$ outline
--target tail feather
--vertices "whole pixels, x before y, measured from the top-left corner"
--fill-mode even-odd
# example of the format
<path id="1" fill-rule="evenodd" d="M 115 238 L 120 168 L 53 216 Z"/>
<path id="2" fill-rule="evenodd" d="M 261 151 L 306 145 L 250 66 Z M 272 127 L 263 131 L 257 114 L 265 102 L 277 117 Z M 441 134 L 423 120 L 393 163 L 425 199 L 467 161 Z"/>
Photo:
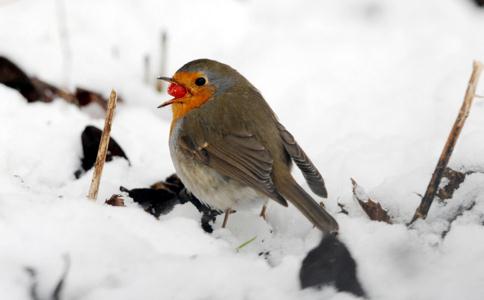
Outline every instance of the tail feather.
<path id="1" fill-rule="evenodd" d="M 304 214 L 306 218 L 322 231 L 326 233 L 333 233 L 338 231 L 338 224 L 334 218 L 322 207 L 300 186 L 291 177 L 288 183 L 282 184 L 278 187 L 278 191 L 281 195 L 295 206 L 300 212 Z"/>

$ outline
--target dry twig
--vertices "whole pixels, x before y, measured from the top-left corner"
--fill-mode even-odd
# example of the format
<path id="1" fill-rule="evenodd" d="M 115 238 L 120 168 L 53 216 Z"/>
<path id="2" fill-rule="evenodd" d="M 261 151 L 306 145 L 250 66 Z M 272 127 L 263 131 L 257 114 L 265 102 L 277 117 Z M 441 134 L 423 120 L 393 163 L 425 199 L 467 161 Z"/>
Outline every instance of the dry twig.
<path id="1" fill-rule="evenodd" d="M 473 61 L 473 70 L 471 75 L 463 102 L 458 115 L 452 128 L 435 169 L 427 188 L 426 192 L 423 197 L 419 206 L 416 210 L 414 215 L 409 225 L 420 218 L 425 220 L 433 200 L 437 192 L 444 171 L 447 166 L 456 143 L 467 118 L 474 98 L 479 78 L 483 68 L 483 64 L 477 61 Z"/>
<path id="2" fill-rule="evenodd" d="M 160 38 L 160 52 L 159 65 L 159 69 L 158 71 L 161 76 L 163 76 L 166 74 L 167 58 L 167 49 L 168 37 L 167 33 L 164 29 L 161 33 Z M 156 89 L 158 92 L 162 92 L 164 88 L 164 84 L 163 81 L 158 80 L 156 83 Z"/>
<path id="3" fill-rule="evenodd" d="M 89 191 L 88 198 L 94 201 L 96 200 L 99 188 L 100 180 L 106 157 L 108 148 L 113 117 L 117 99 L 117 94 L 115 90 L 112 90 L 110 96 L 107 110 L 106 114 L 104 127 L 100 142 L 96 160 L 94 172 Z"/>

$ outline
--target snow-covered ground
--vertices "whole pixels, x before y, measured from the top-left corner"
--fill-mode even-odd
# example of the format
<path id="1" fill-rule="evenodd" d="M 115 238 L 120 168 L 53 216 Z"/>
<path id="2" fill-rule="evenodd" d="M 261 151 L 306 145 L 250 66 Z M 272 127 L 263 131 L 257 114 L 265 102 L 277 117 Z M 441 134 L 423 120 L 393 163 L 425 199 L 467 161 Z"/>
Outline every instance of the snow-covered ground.
<path id="1" fill-rule="evenodd" d="M 371 299 L 483 299 L 484 283 L 484 173 L 472 173 L 446 205 L 434 203 L 426 222 L 418 222 L 412 231 L 406 227 L 427 184 L 462 99 L 474 59 L 484 60 L 484 11 L 477 10 L 469 1 L 457 0 L 223 1 L 146 1 L 124 0 L 72 1 L 0 0 L 0 54 L 10 57 L 29 72 L 54 83 L 70 87 L 83 86 L 107 93 L 115 87 L 126 102 L 118 106 L 112 133 L 131 159 L 131 166 L 122 158 L 105 165 L 98 203 L 89 203 L 85 198 L 93 171 L 76 180 L 73 174 L 79 167 L 82 154 L 80 135 L 86 124 L 103 125 L 102 115 L 62 102 L 29 104 L 15 91 L 0 84 L 0 299 L 29 299 L 30 279 L 24 267 L 32 267 L 38 271 L 40 297 L 48 297 L 62 272 L 64 254 L 70 256 L 71 264 L 62 299 L 349 299 L 353 296 L 330 289 L 299 291 L 298 273 L 302 258 L 320 241 L 320 234 L 294 209 L 270 204 L 267 224 L 254 212 L 239 212 L 231 216 L 228 229 L 221 229 L 219 219 L 211 236 L 200 229 L 198 211 L 191 205 L 176 206 L 173 212 L 156 220 L 127 198 L 127 208 L 104 206 L 102 201 L 118 191 L 118 186 L 145 187 L 174 173 L 167 146 L 170 111 L 155 108 L 168 97 L 143 83 L 143 55 L 150 54 L 154 60 L 153 75 L 170 75 L 185 62 L 205 56 L 234 66 L 260 89 L 287 128 L 292 132 L 324 175 L 330 195 L 326 205 L 340 223 L 342 237 L 358 263 L 358 276 Z M 455 169 L 484 171 L 484 103 L 477 99 L 449 165 Z M 352 198 L 350 176 L 366 188 L 372 198 L 379 200 L 396 222 L 392 225 L 370 221 Z M 157 74 L 156 68 L 161 29 L 169 32 L 168 74 Z M 60 38 L 59 3 L 64 3 L 71 63 L 63 65 L 63 43 Z M 445 238 L 440 237 L 449 228 L 448 219 L 473 203 L 474 207 L 457 218 Z M 350 215 L 338 214 L 337 201 L 345 205 Z M 255 236 L 256 240 L 237 252 L 236 247 Z M 484 82 L 477 91 L 484 96 Z M 257 254 L 270 251 L 266 258 Z"/>

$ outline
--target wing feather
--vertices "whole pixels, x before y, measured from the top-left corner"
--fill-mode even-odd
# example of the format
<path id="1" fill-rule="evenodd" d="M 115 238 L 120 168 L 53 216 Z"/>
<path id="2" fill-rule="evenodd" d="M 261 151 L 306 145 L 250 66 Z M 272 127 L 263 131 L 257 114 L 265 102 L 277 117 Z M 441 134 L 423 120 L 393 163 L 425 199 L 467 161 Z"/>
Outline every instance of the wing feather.
<path id="1" fill-rule="evenodd" d="M 311 190 L 316 194 L 322 197 L 327 198 L 327 192 L 324 181 L 321 175 L 317 169 L 309 158 L 302 149 L 297 143 L 291 133 L 281 124 L 277 121 L 278 130 L 279 128 L 280 135 L 283 141 L 284 147 L 301 171 L 307 182 Z"/>
<path id="2" fill-rule="evenodd" d="M 250 186 L 283 205 L 287 207 L 287 202 L 277 191 L 271 177 L 273 164 L 273 160 L 268 150 L 261 144 L 257 140 L 254 135 L 247 132 L 243 131 L 225 135 L 222 139 L 213 144 L 210 140 L 195 142 L 185 135 L 179 139 L 183 142 L 183 147 L 191 152 L 193 158 L 206 165 L 214 169 L 223 175 Z"/>

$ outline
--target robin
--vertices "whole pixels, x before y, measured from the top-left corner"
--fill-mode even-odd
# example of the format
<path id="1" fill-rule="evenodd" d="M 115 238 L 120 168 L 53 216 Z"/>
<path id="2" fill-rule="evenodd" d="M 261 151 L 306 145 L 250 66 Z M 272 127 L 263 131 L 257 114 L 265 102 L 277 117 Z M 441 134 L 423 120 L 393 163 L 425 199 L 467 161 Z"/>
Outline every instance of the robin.
<path id="1" fill-rule="evenodd" d="M 173 120 L 171 124 L 169 144 L 171 156 L 177 173 L 187 189 L 208 206 L 225 212 L 223 228 L 229 215 L 235 209 L 242 209 L 247 206 L 264 204 L 260 215 L 265 216 L 265 205 L 268 197 L 286 207 L 289 201 L 310 221 L 323 232 L 338 232 L 338 225 L 334 218 L 309 195 L 295 180 L 291 174 L 291 164 L 293 160 L 302 172 L 311 190 L 319 196 L 326 198 L 327 193 L 322 176 L 289 132 L 278 120 L 275 114 L 257 89 L 244 77 L 228 65 L 210 59 L 199 59 L 187 63 L 176 72 L 172 78 L 166 77 L 158 78 L 171 83 L 167 91 L 174 98 L 163 103 L 159 107 L 172 106 Z"/>

